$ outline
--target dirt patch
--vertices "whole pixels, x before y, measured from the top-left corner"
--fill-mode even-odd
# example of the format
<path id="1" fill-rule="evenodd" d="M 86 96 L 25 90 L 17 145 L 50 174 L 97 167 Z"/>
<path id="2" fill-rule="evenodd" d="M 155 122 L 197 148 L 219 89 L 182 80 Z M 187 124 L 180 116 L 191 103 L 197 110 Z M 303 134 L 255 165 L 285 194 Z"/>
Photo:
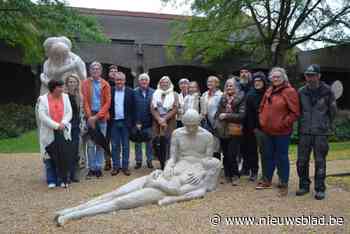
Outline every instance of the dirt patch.
<path id="1" fill-rule="evenodd" d="M 0 181 L 0 208 L 1 212 L 0 221 L 0 233 L 168 233 L 234 233 L 238 232 L 279 233 L 284 232 L 307 233 L 350 233 L 350 192 L 335 185 L 328 185 L 327 198 L 323 201 L 316 201 L 311 194 L 303 197 L 296 197 L 295 192 L 297 185 L 296 171 L 293 165 L 291 169 L 291 176 L 290 191 L 288 197 L 282 198 L 277 197 L 277 189 L 259 191 L 255 191 L 255 184 L 243 177 L 241 186 L 219 185 L 217 190 L 209 194 L 203 199 L 175 204 L 165 207 L 159 207 L 155 205 L 90 217 L 68 223 L 63 228 L 57 227 L 53 221 L 55 211 L 64 208 L 76 205 L 91 198 L 112 190 L 117 187 L 133 179 L 149 173 L 150 169 L 131 170 L 132 175 L 128 177 L 121 175 L 113 177 L 106 173 L 102 179 L 91 180 L 71 185 L 69 191 L 59 188 L 49 190 L 43 180 L 43 167 L 39 154 L 2 154 L 0 158 L 0 173 L 2 177 Z M 330 215 L 345 218 L 345 225 L 306 225 L 250 225 L 225 225 L 225 216 L 265 217 L 265 221 L 269 219 L 271 223 L 277 217 L 301 217 L 306 216 L 321 217 L 325 216 L 327 220 Z M 327 166 L 328 174 L 350 170 L 350 161 L 330 161 Z M 216 226 L 210 225 L 210 219 L 216 214 L 221 216 L 221 223 Z"/>

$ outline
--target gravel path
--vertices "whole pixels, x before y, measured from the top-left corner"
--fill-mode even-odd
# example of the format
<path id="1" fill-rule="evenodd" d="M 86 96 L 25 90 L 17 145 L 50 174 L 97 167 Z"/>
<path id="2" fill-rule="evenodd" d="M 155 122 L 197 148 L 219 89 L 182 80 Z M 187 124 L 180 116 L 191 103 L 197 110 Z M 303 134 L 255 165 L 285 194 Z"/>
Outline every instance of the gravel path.
<path id="1" fill-rule="evenodd" d="M 42 164 L 38 154 L 2 154 L 0 158 L 0 173 L 3 177 L 0 181 L 0 233 L 168 233 L 234 233 L 243 231 L 249 233 L 283 233 L 287 232 L 304 233 L 350 233 L 350 192 L 334 186 L 328 186 L 328 197 L 323 201 L 317 201 L 310 195 L 299 197 L 295 196 L 296 183 L 295 166 L 291 168 L 292 173 L 289 197 L 283 198 L 277 197 L 277 189 L 261 191 L 256 191 L 253 183 L 249 182 L 243 177 L 241 186 L 220 185 L 216 191 L 209 194 L 203 199 L 175 204 L 165 207 L 159 207 L 155 205 L 96 216 L 70 222 L 63 227 L 57 227 L 53 221 L 54 211 L 76 205 L 93 197 L 109 191 L 135 178 L 150 173 L 149 169 L 132 170 L 132 175 L 128 177 L 121 175 L 112 178 L 108 173 L 102 178 L 71 185 L 69 191 L 59 188 L 49 191 L 43 180 Z M 270 216 L 270 220 L 275 216 L 294 217 L 311 215 L 315 217 L 325 215 L 327 219 L 331 215 L 344 218 L 346 224 L 333 226 L 269 225 L 225 225 L 224 216 L 242 216 L 265 217 Z M 332 173 L 349 170 L 350 165 L 350 161 L 332 161 L 328 163 L 328 173 Z M 222 223 L 216 226 L 210 225 L 209 218 L 218 213 L 222 218 Z"/>

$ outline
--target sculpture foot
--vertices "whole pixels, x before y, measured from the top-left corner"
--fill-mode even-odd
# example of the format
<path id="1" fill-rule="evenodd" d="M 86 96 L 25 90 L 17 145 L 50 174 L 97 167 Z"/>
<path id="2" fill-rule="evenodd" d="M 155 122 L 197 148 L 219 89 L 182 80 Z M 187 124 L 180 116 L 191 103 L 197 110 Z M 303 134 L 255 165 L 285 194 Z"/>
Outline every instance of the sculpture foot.
<path id="1" fill-rule="evenodd" d="M 168 205 L 172 203 L 172 199 L 167 197 L 164 198 L 158 201 L 158 205 L 161 206 L 163 206 Z"/>
<path id="2" fill-rule="evenodd" d="M 67 221 L 65 217 L 63 216 L 58 215 L 55 217 L 56 225 L 60 227 L 64 226 L 64 225 L 66 222 Z"/>

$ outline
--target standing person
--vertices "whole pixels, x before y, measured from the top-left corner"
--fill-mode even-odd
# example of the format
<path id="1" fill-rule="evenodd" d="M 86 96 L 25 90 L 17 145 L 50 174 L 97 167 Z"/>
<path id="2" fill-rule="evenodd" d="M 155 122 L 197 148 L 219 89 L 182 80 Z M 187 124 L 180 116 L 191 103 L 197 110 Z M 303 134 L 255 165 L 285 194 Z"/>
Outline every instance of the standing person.
<path id="1" fill-rule="evenodd" d="M 185 114 L 187 110 L 192 109 L 196 110 L 199 114 L 200 112 L 200 95 L 198 83 L 195 81 L 193 81 L 189 83 L 189 90 L 188 94 L 185 98 L 184 101 L 183 111 Z"/>
<path id="2" fill-rule="evenodd" d="M 288 153 L 290 136 L 293 129 L 293 123 L 296 121 L 300 114 L 300 108 L 298 94 L 296 90 L 289 84 L 286 72 L 283 68 L 276 67 L 271 70 L 270 75 L 272 86 L 267 90 L 261 102 L 259 114 L 259 119 L 261 127 L 266 136 L 265 146 L 266 172 L 266 180 L 255 188 L 260 189 L 271 188 L 271 183 L 275 167 L 276 164 L 280 181 L 279 186 L 279 196 L 286 196 L 288 193 L 288 188 L 290 165 Z"/>
<path id="3" fill-rule="evenodd" d="M 265 161 L 262 155 L 264 145 L 263 142 L 263 134 L 260 127 L 258 113 L 260 103 L 265 92 L 268 86 L 267 78 L 263 72 L 255 72 L 252 77 L 253 83 L 253 87 L 246 96 L 246 106 L 245 129 L 245 140 L 249 143 L 249 147 L 246 148 L 247 160 L 248 168 L 250 172 L 250 181 L 256 181 L 258 173 L 258 145 L 261 156 L 262 174 L 262 178 L 266 177 Z"/>
<path id="4" fill-rule="evenodd" d="M 241 137 L 242 122 L 244 118 L 245 112 L 245 102 L 243 93 L 240 91 L 236 80 L 231 78 L 227 80 L 225 84 L 224 93 L 221 98 L 219 104 L 218 110 L 215 116 L 216 120 L 215 129 L 219 135 L 221 147 L 224 156 L 223 160 L 225 179 L 226 183 L 232 183 L 233 187 L 239 184 L 239 176 L 238 162 L 237 158 L 239 153 L 239 148 Z M 239 132 L 234 132 L 233 128 L 239 129 Z"/>
<path id="5" fill-rule="evenodd" d="M 71 128 L 70 121 L 72 117 L 72 110 L 68 95 L 63 93 L 64 89 L 64 82 L 61 80 L 50 80 L 48 83 L 49 92 L 43 95 L 38 98 L 38 116 L 40 120 L 40 149 L 43 160 L 45 166 L 46 174 L 46 180 L 49 188 L 53 188 L 57 186 L 66 187 L 66 185 L 62 180 L 63 178 L 58 178 L 57 168 L 55 163 L 53 159 L 51 159 L 46 151 L 46 147 L 50 145 L 54 141 L 55 137 L 56 131 L 63 131 L 65 139 L 71 139 L 70 130 Z"/>
<path id="6" fill-rule="evenodd" d="M 70 122 L 71 124 L 71 133 L 72 143 L 74 147 L 74 153 L 75 157 L 73 160 L 72 166 L 70 170 L 70 178 L 69 178 L 71 182 L 79 182 L 80 167 L 79 163 L 80 159 L 79 155 L 80 133 L 80 126 L 82 115 L 82 98 L 80 80 L 78 76 L 74 74 L 70 74 L 65 80 L 66 93 L 68 94 L 72 109 L 72 118 Z"/>
<path id="7" fill-rule="evenodd" d="M 316 64 L 311 64 L 306 70 L 304 74 L 306 82 L 306 85 L 299 89 L 299 94 L 301 106 L 301 115 L 298 124 L 299 139 L 297 165 L 297 170 L 299 178 L 299 189 L 296 193 L 297 196 L 301 196 L 309 193 L 309 187 L 311 182 L 309 178 L 309 163 L 311 151 L 313 151 L 315 164 L 315 197 L 317 200 L 321 200 L 325 198 L 325 192 L 326 188 L 325 184 L 326 170 L 326 158 L 329 149 L 328 142 L 328 136 L 331 135 L 333 122 L 336 114 L 337 109 L 335 96 L 328 85 L 320 81 L 321 76 L 320 71 L 320 67 Z"/>
<path id="8" fill-rule="evenodd" d="M 131 174 L 129 168 L 129 156 L 130 152 L 129 145 L 129 133 L 130 129 L 134 126 L 134 107 L 135 103 L 134 98 L 134 91 L 130 88 L 125 86 L 126 81 L 126 77 L 124 73 L 118 72 L 115 78 L 115 85 L 112 89 L 110 114 L 112 122 L 111 136 L 112 148 L 112 152 L 113 170 L 111 171 L 111 175 L 114 176 L 118 174 L 121 170 L 124 175 L 128 176 Z M 120 163 L 120 154 L 122 150 L 122 163 Z"/>
<path id="9" fill-rule="evenodd" d="M 249 159 L 250 155 L 249 156 L 251 147 L 250 142 L 250 141 L 252 137 L 248 129 L 247 131 L 246 123 L 247 119 L 243 120 L 243 133 L 240 150 L 240 155 L 242 158 L 242 167 L 240 173 L 242 175 L 247 176 L 251 175 L 251 179 L 254 179 L 255 175 L 254 176 L 255 171 L 252 172 L 249 167 L 249 162 L 255 160 L 253 159 Z M 244 94 L 245 98 L 252 88 L 253 90 L 252 78 L 252 74 L 248 65 L 244 65 L 239 71 L 240 75 L 239 76 L 236 80 L 238 80 L 240 89 Z M 247 115 L 246 114 L 246 118 L 249 116 Z"/>
<path id="10" fill-rule="evenodd" d="M 178 105 L 179 100 L 178 95 L 174 90 L 172 82 L 168 76 L 163 76 L 158 83 L 157 88 L 153 95 L 151 105 L 151 112 L 154 119 L 153 124 L 153 131 L 155 135 L 160 137 L 160 148 L 163 149 L 160 156 L 161 169 L 164 169 L 165 163 L 169 157 L 170 147 L 170 139 L 172 133 L 176 127 L 176 117 Z"/>
<path id="11" fill-rule="evenodd" d="M 200 109 L 203 120 L 202 123 L 203 127 L 214 135 L 214 130 L 213 128 L 215 120 L 215 115 L 218 109 L 219 103 L 222 95 L 222 91 L 219 88 L 220 82 L 217 76 L 209 76 L 207 80 L 207 86 L 208 90 L 204 93 L 203 94 L 200 99 Z M 221 158 L 220 147 L 220 143 L 219 139 L 215 135 L 214 137 L 214 151 L 213 156 L 218 159 L 220 160 Z"/>
<path id="12" fill-rule="evenodd" d="M 183 107 L 184 105 L 184 100 L 187 95 L 188 95 L 189 81 L 187 78 L 181 78 L 178 83 L 180 91 L 179 96 L 178 94 L 179 101 L 179 105 L 177 113 L 177 125 L 176 127 L 178 128 L 183 126 L 182 121 L 182 117 L 184 113 Z"/>
<path id="13" fill-rule="evenodd" d="M 109 86 L 110 84 L 111 90 L 115 85 L 115 79 L 117 75 L 118 71 L 118 67 L 116 65 L 113 65 L 109 66 L 108 80 Z M 105 153 L 104 156 L 105 161 L 105 165 L 104 170 L 107 171 L 111 170 L 112 166 L 111 159 L 110 155 L 109 155 Z M 112 123 L 112 119 L 109 119 L 107 122 L 107 131 L 106 138 L 109 144 L 111 141 L 111 133 Z"/>
<path id="14" fill-rule="evenodd" d="M 138 81 L 139 85 L 134 91 L 135 97 L 135 103 L 136 115 L 135 119 L 136 127 L 139 129 L 149 133 L 152 136 L 152 114 L 150 108 L 152 97 L 155 90 L 149 87 L 150 79 L 149 75 L 146 73 L 144 73 L 139 75 Z M 142 143 L 135 143 L 135 147 L 136 163 L 135 169 L 141 168 L 142 164 Z M 152 145 L 150 140 L 149 142 L 145 142 L 146 153 L 147 163 L 147 167 L 151 169 L 153 168 L 152 159 L 153 159 L 152 152 Z"/>
<path id="15" fill-rule="evenodd" d="M 111 100 L 111 91 L 108 82 L 104 80 L 101 76 L 102 72 L 102 65 L 96 61 L 90 64 L 89 70 L 91 77 L 83 81 L 82 87 L 83 97 L 83 101 L 85 116 L 87 120 L 87 125 L 93 129 L 97 129 L 101 131 L 103 135 L 106 135 L 107 121 L 110 118 L 109 111 Z M 97 145 L 90 139 L 88 141 L 88 165 L 89 171 L 85 179 L 91 179 L 93 176 L 100 177 L 102 176 L 102 169 L 104 154 L 103 148 Z"/>

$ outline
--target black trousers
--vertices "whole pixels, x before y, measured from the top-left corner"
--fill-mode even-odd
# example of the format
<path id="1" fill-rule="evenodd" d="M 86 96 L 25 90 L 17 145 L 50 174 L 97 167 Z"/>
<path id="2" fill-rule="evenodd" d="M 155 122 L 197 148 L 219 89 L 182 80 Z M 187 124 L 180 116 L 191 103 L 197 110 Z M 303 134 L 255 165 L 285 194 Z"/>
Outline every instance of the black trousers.
<path id="1" fill-rule="evenodd" d="M 240 142 L 240 137 L 230 137 L 232 138 L 224 139 L 220 139 L 220 142 L 224 157 L 223 156 L 223 161 L 224 171 L 225 177 L 228 177 L 239 176 L 238 163 L 238 158 Z"/>
<path id="2" fill-rule="evenodd" d="M 315 164 L 315 177 L 314 175 L 315 183 L 315 191 L 324 192 L 326 188 L 325 184 L 326 170 L 326 157 L 329 151 L 328 138 L 327 136 L 305 135 L 300 135 L 299 140 L 298 148 L 297 165 L 297 170 L 299 178 L 299 188 L 309 189 L 310 184 L 311 182 L 309 178 L 309 164 L 311 152 L 312 150 L 313 152 Z"/>
<path id="3" fill-rule="evenodd" d="M 251 133 L 245 133 L 243 134 L 241 143 L 240 152 L 243 159 L 243 165 L 242 170 L 245 171 L 250 171 L 255 174 L 258 173 L 258 150 L 256 137 L 254 133 L 253 132 Z"/>

